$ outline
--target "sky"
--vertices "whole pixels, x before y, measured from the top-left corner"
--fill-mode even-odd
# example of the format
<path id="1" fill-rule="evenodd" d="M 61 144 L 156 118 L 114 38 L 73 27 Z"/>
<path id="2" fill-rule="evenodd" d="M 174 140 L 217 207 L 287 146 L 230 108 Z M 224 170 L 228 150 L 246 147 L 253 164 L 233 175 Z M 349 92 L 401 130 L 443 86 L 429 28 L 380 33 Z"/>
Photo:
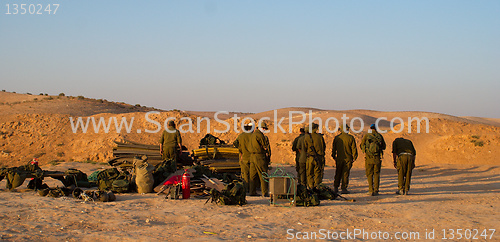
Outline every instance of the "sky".
<path id="1" fill-rule="evenodd" d="M 213 0 L 181 1 L 135 1 L 119 0 L 94 1 L 42 0 L 44 10 L 48 4 L 59 4 L 56 14 L 14 14 L 14 5 L 38 3 L 33 1 L 0 0 L 0 89 L 22 93 L 45 93 L 87 97 L 136 104 L 168 110 L 259 112 L 288 107 L 310 107 L 335 110 L 366 109 L 385 111 L 429 111 L 459 116 L 500 117 L 500 1 L 489 0 L 477 1 L 446 0 L 396 1 L 319 0 L 313 1 L 217 1 Z"/>

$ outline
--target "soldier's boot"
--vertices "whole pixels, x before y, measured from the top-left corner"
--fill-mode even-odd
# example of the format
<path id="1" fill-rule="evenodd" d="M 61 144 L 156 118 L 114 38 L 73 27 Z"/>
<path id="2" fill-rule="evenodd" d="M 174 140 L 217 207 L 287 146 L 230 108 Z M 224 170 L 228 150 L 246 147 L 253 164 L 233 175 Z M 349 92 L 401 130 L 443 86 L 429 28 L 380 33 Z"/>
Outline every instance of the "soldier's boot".
<path id="1" fill-rule="evenodd" d="M 347 188 L 342 188 L 342 194 L 350 194 L 350 191 L 347 190 Z"/>
<path id="2" fill-rule="evenodd" d="M 404 190 L 399 190 L 395 192 L 397 195 L 404 195 L 404 193 L 405 195 Z"/>
<path id="3" fill-rule="evenodd" d="M 338 187 L 334 187 L 334 193 L 338 194 Z"/>

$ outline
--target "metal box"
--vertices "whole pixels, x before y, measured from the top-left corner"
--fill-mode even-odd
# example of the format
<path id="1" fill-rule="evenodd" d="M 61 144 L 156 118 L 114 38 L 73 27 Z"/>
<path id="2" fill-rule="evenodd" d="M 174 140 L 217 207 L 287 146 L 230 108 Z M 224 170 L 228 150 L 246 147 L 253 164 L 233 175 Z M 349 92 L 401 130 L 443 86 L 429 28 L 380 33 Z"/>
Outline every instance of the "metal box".
<path id="1" fill-rule="evenodd" d="M 296 179 L 289 177 L 271 177 L 269 180 L 269 188 L 270 194 L 277 195 L 293 195 L 296 193 L 297 183 Z"/>

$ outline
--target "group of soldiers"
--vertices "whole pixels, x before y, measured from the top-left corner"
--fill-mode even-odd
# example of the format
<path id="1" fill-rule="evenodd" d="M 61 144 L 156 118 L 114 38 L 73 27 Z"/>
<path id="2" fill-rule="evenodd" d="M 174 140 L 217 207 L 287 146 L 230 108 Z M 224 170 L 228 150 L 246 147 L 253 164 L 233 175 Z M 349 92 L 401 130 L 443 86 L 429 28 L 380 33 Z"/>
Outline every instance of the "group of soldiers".
<path id="1" fill-rule="evenodd" d="M 296 152 L 296 167 L 298 183 L 306 185 L 308 188 L 313 189 L 322 182 L 323 174 L 324 170 L 325 142 L 321 134 L 317 134 L 318 125 L 313 123 L 311 127 L 301 128 L 300 135 L 292 142 L 292 150 Z M 334 180 L 334 190 L 337 194 L 341 185 L 341 194 L 350 194 L 348 189 L 350 171 L 354 162 L 358 157 L 358 152 L 356 142 L 354 136 L 349 133 L 350 126 L 346 125 L 334 139 L 332 145 L 332 157 L 335 161 L 336 170 Z M 360 146 L 361 151 L 365 154 L 365 167 L 369 188 L 368 194 L 376 197 L 379 193 L 381 164 L 386 144 L 382 135 L 377 131 L 376 126 L 372 124 L 368 132 L 362 139 Z M 411 140 L 400 137 L 394 140 L 392 146 L 393 160 L 394 166 L 398 171 L 398 190 L 395 194 L 404 195 L 408 195 L 411 179 L 412 171 L 415 166 L 416 151 Z"/>
<path id="2" fill-rule="evenodd" d="M 247 191 L 251 197 L 257 195 L 257 186 L 260 182 L 262 196 L 268 196 L 268 185 L 263 176 L 269 169 L 271 153 L 271 149 L 268 137 L 263 134 L 268 130 L 267 123 L 262 123 L 257 127 L 253 128 L 253 123 L 248 123 L 243 126 L 244 131 L 237 138 L 233 144 L 239 149 L 240 157 L 241 176 L 245 182 Z M 322 183 L 324 174 L 326 145 L 322 134 L 318 133 L 319 124 L 313 123 L 300 129 L 300 135 L 292 142 L 292 149 L 296 154 L 296 167 L 298 183 L 306 186 L 310 189 L 316 188 Z M 354 136 L 349 133 L 350 126 L 345 125 L 334 139 L 332 145 L 332 157 L 335 161 L 336 170 L 334 180 L 334 191 L 338 194 L 340 185 L 342 194 L 348 194 L 349 176 L 353 163 L 358 157 L 358 151 Z M 386 148 L 386 144 L 382 135 L 377 130 L 373 123 L 362 139 L 360 146 L 361 151 L 365 154 L 365 166 L 369 189 L 369 195 L 374 196 L 379 195 L 380 173 L 383 153 Z M 415 166 L 415 160 L 416 152 L 412 142 L 407 139 L 400 137 L 393 140 L 392 149 L 394 166 L 398 171 L 398 190 L 395 194 L 407 195 L 410 188 L 412 171 Z M 164 130 L 160 139 L 160 151 L 164 159 L 170 159 L 177 160 L 182 142 L 182 138 L 173 121 L 168 121 L 167 130 Z"/>
<path id="3" fill-rule="evenodd" d="M 269 196 L 268 191 L 268 184 L 264 178 L 264 173 L 268 171 L 270 163 L 271 149 L 268 137 L 263 134 L 268 128 L 266 123 L 262 123 L 260 127 L 254 128 L 252 123 L 248 123 L 243 126 L 244 131 L 237 138 L 233 144 L 240 150 L 240 161 L 241 175 L 245 183 L 246 188 L 250 196 L 257 196 L 256 188 L 258 183 L 260 183 L 262 196 Z"/>

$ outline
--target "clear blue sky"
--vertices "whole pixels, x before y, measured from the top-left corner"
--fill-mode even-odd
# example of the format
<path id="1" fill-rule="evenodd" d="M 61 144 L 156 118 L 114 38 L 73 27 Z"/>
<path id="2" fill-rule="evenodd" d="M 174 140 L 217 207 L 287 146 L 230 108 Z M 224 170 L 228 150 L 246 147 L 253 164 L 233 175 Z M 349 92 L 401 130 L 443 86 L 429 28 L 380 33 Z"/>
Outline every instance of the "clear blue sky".
<path id="1" fill-rule="evenodd" d="M 6 4 L 35 3 L 32 1 L 0 0 L 0 75 L 1 89 L 19 92 L 80 95 L 149 106 L 165 109 L 259 112 L 283 107 L 300 106 L 339 110 L 352 109 L 369 109 L 387 111 L 430 111 L 462 116 L 500 117 L 500 1 L 487 0 L 481 1 L 333 1 L 216 1 L 208 0 L 186 1 L 127 1 L 109 0 L 91 1 L 45 0 L 40 2 L 61 4 L 56 15 L 6 15 Z"/>

